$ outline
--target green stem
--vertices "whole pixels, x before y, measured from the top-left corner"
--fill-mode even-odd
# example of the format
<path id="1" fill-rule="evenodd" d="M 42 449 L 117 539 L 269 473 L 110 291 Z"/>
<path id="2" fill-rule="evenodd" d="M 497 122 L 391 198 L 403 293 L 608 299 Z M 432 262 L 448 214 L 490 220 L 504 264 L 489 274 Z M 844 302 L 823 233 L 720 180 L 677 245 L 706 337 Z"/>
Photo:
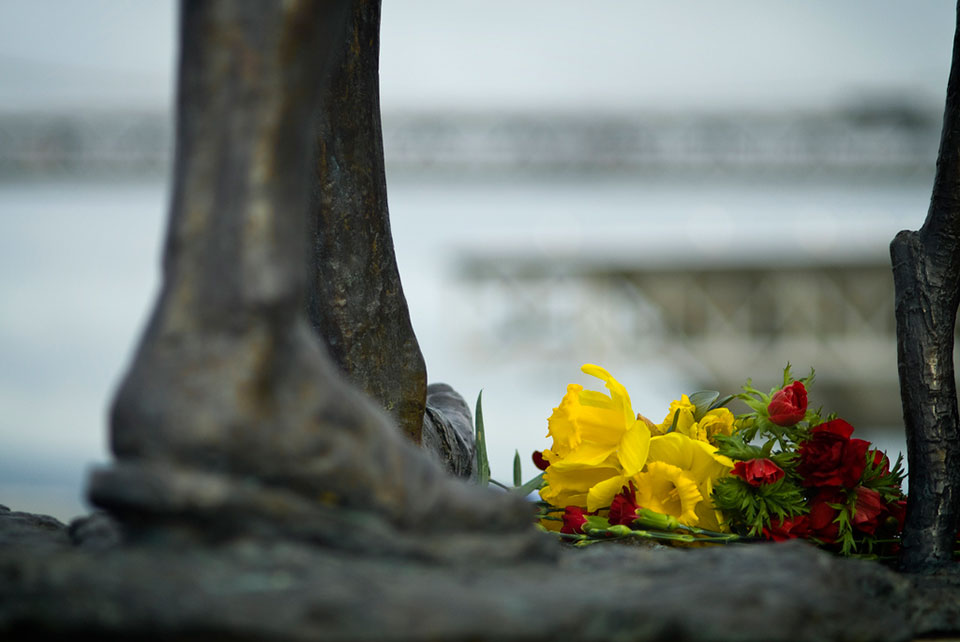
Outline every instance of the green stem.
<path id="1" fill-rule="evenodd" d="M 540 511 L 548 513 L 561 512 L 565 512 L 565 508 L 560 508 L 554 507 L 550 505 L 540 506 Z"/>
<path id="2" fill-rule="evenodd" d="M 698 535 L 709 537 L 717 540 L 730 541 L 736 541 L 750 539 L 754 538 L 745 538 L 739 535 L 732 533 L 723 533 L 680 524 L 679 529 Z"/>
<path id="3" fill-rule="evenodd" d="M 560 539 L 571 540 L 584 540 L 589 539 L 588 536 L 579 534 L 559 533 L 555 533 Z"/>
<path id="4" fill-rule="evenodd" d="M 615 531 L 608 529 L 590 529 L 585 533 L 592 538 L 601 537 L 602 541 L 606 541 L 628 537 L 669 541 L 677 541 L 686 543 L 705 542 L 728 543 L 740 538 L 733 534 L 724 534 L 716 533 L 699 537 L 689 533 L 678 533 L 666 531 L 644 530 L 637 530 L 631 529 L 627 532 Z"/>

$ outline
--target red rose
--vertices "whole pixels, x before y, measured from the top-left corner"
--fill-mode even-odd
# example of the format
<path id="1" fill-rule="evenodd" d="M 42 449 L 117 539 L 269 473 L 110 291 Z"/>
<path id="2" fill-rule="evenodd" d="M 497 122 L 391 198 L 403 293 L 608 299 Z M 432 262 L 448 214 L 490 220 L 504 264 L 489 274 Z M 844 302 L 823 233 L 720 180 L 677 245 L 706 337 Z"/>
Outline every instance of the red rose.
<path id="1" fill-rule="evenodd" d="M 767 539 L 778 542 L 796 538 L 805 538 L 809 533 L 809 518 L 805 515 L 798 515 L 793 517 L 785 519 L 773 519 L 768 527 L 763 527 L 763 536 Z"/>
<path id="2" fill-rule="evenodd" d="M 797 470 L 803 479 L 803 484 L 809 487 L 840 486 L 851 488 L 859 483 L 866 465 L 866 455 L 871 443 L 860 439 L 849 439 L 854 428 L 841 418 L 813 427 L 811 438 L 801 444 L 799 449 L 800 459 Z"/>
<path id="3" fill-rule="evenodd" d="M 533 462 L 538 469 L 544 471 L 548 468 L 550 464 L 543 456 L 542 451 L 534 451 L 532 454 L 532 458 Z"/>
<path id="4" fill-rule="evenodd" d="M 615 496 L 611 503 L 609 511 L 608 520 L 611 525 L 630 525 L 635 521 L 637 517 L 636 513 L 639 508 L 635 498 L 635 492 L 632 481 L 629 488 L 625 486 L 621 492 Z"/>
<path id="5" fill-rule="evenodd" d="M 839 535 L 839 526 L 835 521 L 840 512 L 829 504 L 843 504 L 846 500 L 845 496 L 839 491 L 835 489 L 824 489 L 810 503 L 810 508 L 808 517 L 809 535 L 826 543 L 834 543 Z"/>
<path id="6" fill-rule="evenodd" d="M 583 525 L 587 523 L 584 509 L 576 506 L 567 506 L 562 517 L 563 521 L 563 526 L 559 532 L 569 534 L 584 534 Z"/>
<path id="7" fill-rule="evenodd" d="M 881 495 L 877 491 L 859 485 L 856 489 L 856 503 L 852 523 L 858 530 L 868 534 L 874 534 L 877 528 L 884 520 L 888 511 Z"/>
<path id="8" fill-rule="evenodd" d="M 758 486 L 775 483 L 783 477 L 785 473 L 782 469 L 769 459 L 764 458 L 762 459 L 753 459 L 746 461 L 737 461 L 731 473 L 739 477 L 748 483 L 753 486 Z"/>
<path id="9" fill-rule="evenodd" d="M 795 425 L 804 418 L 807 407 L 807 393 L 803 383 L 796 381 L 774 393 L 767 407 L 767 412 L 771 422 L 777 425 L 786 427 Z"/>

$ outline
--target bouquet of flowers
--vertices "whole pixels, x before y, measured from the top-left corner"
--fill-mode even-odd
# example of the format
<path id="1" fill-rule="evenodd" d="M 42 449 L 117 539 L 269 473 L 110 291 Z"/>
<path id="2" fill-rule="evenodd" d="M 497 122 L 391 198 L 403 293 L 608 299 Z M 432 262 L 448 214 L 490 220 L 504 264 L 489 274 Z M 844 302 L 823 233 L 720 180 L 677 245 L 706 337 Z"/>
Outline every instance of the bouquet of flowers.
<path id="1" fill-rule="evenodd" d="M 764 393 L 747 381 L 742 393 L 721 398 L 716 391 L 700 391 L 673 401 L 661 423 L 634 412 L 627 390 L 604 368 L 587 364 L 581 370 L 603 381 L 609 393 L 593 391 L 572 383 L 548 421 L 550 448 L 534 453 L 534 462 L 544 472 L 534 485 L 539 487 L 539 525 L 580 546 L 624 538 L 652 539 L 682 544 L 705 544 L 758 539 L 777 540 L 803 538 L 845 555 L 889 556 L 896 553 L 904 519 L 906 499 L 902 491 L 902 457 L 892 465 L 888 457 L 865 440 L 852 438 L 853 427 L 842 419 L 808 407 L 807 393 L 814 375 L 794 381 L 787 365 L 781 386 Z M 739 398 L 751 411 L 737 416 L 726 406 Z"/>

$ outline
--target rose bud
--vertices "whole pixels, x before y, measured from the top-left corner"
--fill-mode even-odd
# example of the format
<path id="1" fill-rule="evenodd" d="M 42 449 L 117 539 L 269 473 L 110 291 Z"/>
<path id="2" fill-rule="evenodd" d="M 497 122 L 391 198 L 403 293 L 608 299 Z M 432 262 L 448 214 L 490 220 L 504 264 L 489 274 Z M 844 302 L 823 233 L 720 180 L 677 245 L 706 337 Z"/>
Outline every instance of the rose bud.
<path id="1" fill-rule="evenodd" d="M 767 407 L 767 412 L 772 423 L 784 427 L 793 426 L 804 418 L 807 408 L 807 392 L 802 382 L 796 381 L 774 393 Z"/>
<path id="2" fill-rule="evenodd" d="M 621 492 L 615 496 L 611 503 L 609 511 L 608 520 L 612 525 L 631 525 L 637 518 L 637 511 L 639 507 L 636 500 L 633 482 L 630 482 L 630 488 L 625 486 Z"/>
<path id="3" fill-rule="evenodd" d="M 550 464 L 544 457 L 542 451 L 533 451 L 532 455 L 532 459 L 534 464 L 539 470 L 544 471 L 548 468 Z"/>
<path id="4" fill-rule="evenodd" d="M 778 542 L 796 538 L 805 538 L 809 533 L 808 517 L 805 515 L 798 515 L 790 518 L 782 519 L 772 519 L 769 526 L 762 529 L 763 538 Z"/>
<path id="5" fill-rule="evenodd" d="M 746 461 L 739 461 L 735 462 L 734 467 L 730 473 L 742 479 L 752 486 L 759 486 L 774 483 L 782 478 L 785 474 L 783 470 L 775 463 L 769 459 L 764 458 L 760 459 L 754 459 Z"/>
<path id="6" fill-rule="evenodd" d="M 583 534 L 584 532 L 582 528 L 587 522 L 584 509 L 576 506 L 567 506 L 562 517 L 563 521 L 563 526 L 560 532 L 567 534 Z"/>
<path id="7" fill-rule="evenodd" d="M 861 486 L 857 486 L 856 491 L 856 497 L 855 512 L 852 519 L 853 525 L 859 530 L 868 534 L 874 534 L 888 512 L 887 507 L 878 491 Z"/>

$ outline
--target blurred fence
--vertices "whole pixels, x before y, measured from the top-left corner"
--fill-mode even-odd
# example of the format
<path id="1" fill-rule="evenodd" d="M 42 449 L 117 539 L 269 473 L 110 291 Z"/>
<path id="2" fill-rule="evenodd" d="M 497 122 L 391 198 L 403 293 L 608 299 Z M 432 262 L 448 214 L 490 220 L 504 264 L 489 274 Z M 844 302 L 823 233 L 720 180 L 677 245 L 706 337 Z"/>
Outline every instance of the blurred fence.
<path id="1" fill-rule="evenodd" d="M 0 114 L 0 175 L 15 176 L 60 176 L 163 175 L 167 171 L 171 155 L 170 119 L 162 113 L 101 113 L 57 114 L 37 113 L 33 114 Z"/>
<path id="2" fill-rule="evenodd" d="M 897 366 L 892 274 L 889 259 L 882 251 L 849 257 L 840 264 L 817 261 L 740 261 L 730 256 L 717 265 L 660 265 L 643 261 L 616 263 L 537 262 L 521 256 L 468 256 L 461 262 L 464 299 L 478 302 L 478 308 L 496 312 L 461 329 L 486 360 L 530 359 L 559 362 L 572 346 L 595 345 L 597 354 L 627 354 L 671 364 L 705 386 L 736 392 L 749 376 L 763 376 L 791 361 L 798 366 L 794 376 L 806 376 L 809 364 L 817 368 L 816 399 L 829 410 L 844 409 L 845 417 L 856 425 L 879 428 L 899 426 L 901 416 Z"/>
<path id="3" fill-rule="evenodd" d="M 664 170 L 833 172 L 837 170 L 911 173 L 930 169 L 939 134 L 939 115 L 923 110 L 889 106 L 816 113 L 723 114 L 554 115 L 439 113 L 386 114 L 384 118 L 384 146 L 389 168 L 433 171 L 491 169 L 530 170 L 566 168 L 607 171 L 647 171 Z M 162 174 L 168 169 L 172 148 L 170 115 L 163 113 L 93 113 L 69 114 L 40 113 L 0 114 L 0 175 L 43 175 Z"/>

